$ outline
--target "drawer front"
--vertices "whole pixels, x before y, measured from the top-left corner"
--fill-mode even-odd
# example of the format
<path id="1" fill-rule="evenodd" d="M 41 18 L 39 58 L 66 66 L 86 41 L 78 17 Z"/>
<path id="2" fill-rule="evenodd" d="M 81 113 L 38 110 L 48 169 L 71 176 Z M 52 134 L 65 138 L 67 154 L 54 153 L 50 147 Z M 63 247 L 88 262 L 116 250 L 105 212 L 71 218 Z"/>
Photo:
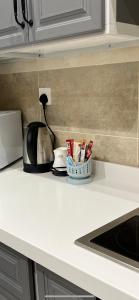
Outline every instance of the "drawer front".
<path id="1" fill-rule="evenodd" d="M 80 290 L 79 292 L 79 288 L 77 288 L 77 292 L 75 288 L 72 289 L 71 285 L 67 288 L 63 285 L 56 282 L 47 278 L 45 279 L 47 282 L 47 289 L 45 297 L 49 300 L 49 297 L 50 295 L 52 300 L 56 300 L 56 299 L 58 295 L 59 300 L 68 300 L 66 299 L 72 300 L 70 299 L 77 300 L 84 300 L 82 299 L 89 300 L 95 300 L 95 298 L 93 295 L 91 298 L 87 293 L 87 292 Z M 88 295 L 88 297 L 87 299 L 87 295 Z"/>
<path id="2" fill-rule="evenodd" d="M 61 300 L 64 298 L 64 300 L 68 300 L 66 296 L 68 296 L 69 300 L 72 299 L 76 300 L 78 299 L 82 300 L 84 299 L 89 300 L 93 300 L 97 299 L 93 296 L 95 295 L 91 295 L 87 292 L 70 282 L 48 270 L 45 270 L 44 272 L 45 276 L 45 280 L 46 294 L 45 296 L 49 295 L 50 296 L 55 296 L 51 298 L 54 300 L 56 299 L 55 295 L 58 295 L 58 298 Z M 61 299 L 60 297 L 61 295 Z"/>
<path id="3" fill-rule="evenodd" d="M 47 300 L 51 299 L 53 300 L 57 300 L 57 296 L 59 300 L 96 300 L 96 297 L 95 297 L 87 292 L 76 286 L 70 282 L 57 275 L 50 271 L 37 264 L 35 264 L 36 279 L 37 295 L 37 300 Z"/>

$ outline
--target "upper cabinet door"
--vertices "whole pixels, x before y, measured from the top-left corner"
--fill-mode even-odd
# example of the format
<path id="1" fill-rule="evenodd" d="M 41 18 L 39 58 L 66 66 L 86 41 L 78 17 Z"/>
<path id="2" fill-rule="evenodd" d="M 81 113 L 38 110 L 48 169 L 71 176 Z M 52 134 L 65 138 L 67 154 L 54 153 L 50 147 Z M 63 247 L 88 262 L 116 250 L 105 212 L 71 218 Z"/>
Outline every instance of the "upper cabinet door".
<path id="1" fill-rule="evenodd" d="M 0 48 L 6 48 L 18 45 L 24 44 L 27 36 L 28 34 L 28 29 L 26 25 L 24 29 L 16 22 L 14 12 L 14 7 L 13 0 L 0 0 Z M 19 23 L 23 22 L 23 18 L 21 8 L 21 0 L 17 0 L 17 16 Z"/>
<path id="2" fill-rule="evenodd" d="M 78 35 L 82 33 L 103 31 L 104 23 L 104 0 L 32 0 L 32 9 L 34 16 L 34 25 L 33 30 L 30 30 L 30 40 L 41 41 L 63 37 L 67 36 Z"/>

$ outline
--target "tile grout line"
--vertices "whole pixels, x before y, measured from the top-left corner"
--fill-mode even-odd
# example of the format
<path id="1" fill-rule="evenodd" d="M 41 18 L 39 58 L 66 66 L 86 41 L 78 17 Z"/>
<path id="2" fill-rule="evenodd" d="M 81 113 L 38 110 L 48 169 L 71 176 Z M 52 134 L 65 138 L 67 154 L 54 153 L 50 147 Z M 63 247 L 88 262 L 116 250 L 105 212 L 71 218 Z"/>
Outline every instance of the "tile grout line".
<path id="1" fill-rule="evenodd" d="M 137 63 L 138 68 L 137 69 L 138 74 L 137 72 L 138 87 L 138 108 L 137 113 L 138 111 L 137 124 L 137 165 L 139 168 L 139 66 Z"/>
<path id="2" fill-rule="evenodd" d="M 138 138 L 139 137 L 124 136 L 113 135 L 103 134 L 97 133 L 93 132 L 95 133 L 82 132 L 76 131 L 64 130 L 60 130 L 54 129 L 55 128 L 51 125 L 49 126 L 53 127 L 53 130 L 56 132 L 63 133 L 80 134 L 81 135 L 88 135 L 101 136 L 106 137 L 121 138 L 128 139 L 137 140 Z"/>

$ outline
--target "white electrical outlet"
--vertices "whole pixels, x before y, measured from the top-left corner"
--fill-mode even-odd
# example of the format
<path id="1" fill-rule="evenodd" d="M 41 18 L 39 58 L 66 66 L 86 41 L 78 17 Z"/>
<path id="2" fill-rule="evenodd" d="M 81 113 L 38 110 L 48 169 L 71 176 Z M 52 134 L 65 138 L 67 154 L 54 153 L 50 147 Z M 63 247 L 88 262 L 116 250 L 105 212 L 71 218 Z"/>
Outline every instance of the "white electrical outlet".
<path id="1" fill-rule="evenodd" d="M 51 93 L 51 88 L 39 88 L 39 98 L 42 94 L 46 94 L 48 98 L 48 100 L 47 105 L 51 105 L 52 104 Z"/>

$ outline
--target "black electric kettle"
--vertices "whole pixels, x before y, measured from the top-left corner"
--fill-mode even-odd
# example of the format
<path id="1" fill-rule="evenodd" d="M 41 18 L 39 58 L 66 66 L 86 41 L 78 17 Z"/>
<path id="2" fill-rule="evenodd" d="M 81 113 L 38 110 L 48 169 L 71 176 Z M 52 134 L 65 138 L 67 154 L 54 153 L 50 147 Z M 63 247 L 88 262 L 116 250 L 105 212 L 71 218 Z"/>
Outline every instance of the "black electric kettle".
<path id="1" fill-rule="evenodd" d="M 31 122 L 27 127 L 24 138 L 24 153 L 23 157 L 24 165 L 24 171 L 28 173 L 42 173 L 50 171 L 51 167 L 52 167 L 54 158 L 53 153 L 53 145 L 52 140 L 49 129 L 44 123 L 40 122 Z"/>

